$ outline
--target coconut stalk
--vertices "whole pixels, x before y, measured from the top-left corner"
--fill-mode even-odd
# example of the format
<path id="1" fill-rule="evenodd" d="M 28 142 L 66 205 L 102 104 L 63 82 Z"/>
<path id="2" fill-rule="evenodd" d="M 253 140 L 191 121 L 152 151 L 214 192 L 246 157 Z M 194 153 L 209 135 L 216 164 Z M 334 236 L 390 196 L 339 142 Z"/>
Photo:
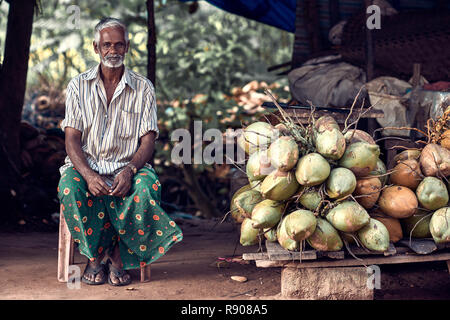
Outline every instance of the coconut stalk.
<path id="1" fill-rule="evenodd" d="M 289 114 L 284 111 L 278 103 L 270 90 L 271 89 L 265 89 L 264 93 L 265 92 L 273 102 L 277 108 L 281 115 L 284 121 L 282 122 L 290 132 L 297 142 L 301 143 L 302 147 L 303 147 L 307 150 L 314 150 L 314 146 L 312 142 L 308 138 L 308 132 L 304 130 L 304 128 L 299 127 L 289 115 Z"/>

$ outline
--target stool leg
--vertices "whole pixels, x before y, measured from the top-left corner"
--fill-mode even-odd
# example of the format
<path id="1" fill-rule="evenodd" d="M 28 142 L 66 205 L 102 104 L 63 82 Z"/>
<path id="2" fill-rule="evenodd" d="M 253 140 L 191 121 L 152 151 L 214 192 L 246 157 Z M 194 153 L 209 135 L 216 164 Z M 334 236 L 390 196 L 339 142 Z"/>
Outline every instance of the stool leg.
<path id="1" fill-rule="evenodd" d="M 57 277 L 58 281 L 63 282 L 68 282 L 68 269 L 70 264 L 73 264 L 74 258 L 74 245 L 72 237 L 66 223 L 62 210 L 60 212 L 59 236 L 58 253 L 58 272 Z"/>
<path id="2" fill-rule="evenodd" d="M 140 268 L 141 282 L 146 282 L 150 281 L 151 273 L 150 265 L 146 265 L 146 266 Z"/>

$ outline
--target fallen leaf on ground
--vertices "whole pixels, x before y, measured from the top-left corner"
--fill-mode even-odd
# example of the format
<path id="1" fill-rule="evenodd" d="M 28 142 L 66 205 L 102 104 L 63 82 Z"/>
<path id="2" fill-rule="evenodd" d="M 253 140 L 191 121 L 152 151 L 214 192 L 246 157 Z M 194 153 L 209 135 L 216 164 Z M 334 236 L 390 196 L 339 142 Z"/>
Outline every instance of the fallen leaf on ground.
<path id="1" fill-rule="evenodd" d="M 247 280 L 247 278 L 243 276 L 231 276 L 231 279 L 239 282 L 246 282 Z"/>

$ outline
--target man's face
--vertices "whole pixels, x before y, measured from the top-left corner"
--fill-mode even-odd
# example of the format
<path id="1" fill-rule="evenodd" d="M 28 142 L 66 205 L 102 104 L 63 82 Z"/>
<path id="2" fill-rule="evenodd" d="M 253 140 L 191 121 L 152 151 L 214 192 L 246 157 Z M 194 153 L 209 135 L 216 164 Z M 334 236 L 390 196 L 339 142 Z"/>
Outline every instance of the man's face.
<path id="1" fill-rule="evenodd" d="M 100 57 L 101 61 L 103 65 L 109 68 L 118 68 L 122 66 L 125 54 L 128 52 L 129 42 L 125 42 L 124 32 L 122 28 L 118 27 L 109 27 L 100 31 L 100 39 L 98 44 L 94 42 L 94 50 Z"/>

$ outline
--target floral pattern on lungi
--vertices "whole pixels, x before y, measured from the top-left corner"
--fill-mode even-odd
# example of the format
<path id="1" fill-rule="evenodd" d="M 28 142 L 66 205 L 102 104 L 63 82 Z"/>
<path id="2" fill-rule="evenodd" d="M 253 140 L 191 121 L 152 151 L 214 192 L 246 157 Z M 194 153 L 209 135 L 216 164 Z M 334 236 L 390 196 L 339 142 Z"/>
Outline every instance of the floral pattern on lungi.
<path id="1" fill-rule="evenodd" d="M 151 263 L 165 254 L 175 243 L 179 242 L 184 238 L 182 232 L 178 225 L 168 216 L 160 206 L 161 196 L 161 184 L 153 168 L 142 167 L 133 178 L 132 185 L 126 197 L 119 197 L 106 195 L 97 197 L 90 194 L 85 180 L 73 166 L 64 171 L 57 188 L 62 210 L 68 227 L 81 253 L 93 261 L 105 250 L 110 250 L 118 242 L 123 269 L 132 269 L 141 267 Z"/>

